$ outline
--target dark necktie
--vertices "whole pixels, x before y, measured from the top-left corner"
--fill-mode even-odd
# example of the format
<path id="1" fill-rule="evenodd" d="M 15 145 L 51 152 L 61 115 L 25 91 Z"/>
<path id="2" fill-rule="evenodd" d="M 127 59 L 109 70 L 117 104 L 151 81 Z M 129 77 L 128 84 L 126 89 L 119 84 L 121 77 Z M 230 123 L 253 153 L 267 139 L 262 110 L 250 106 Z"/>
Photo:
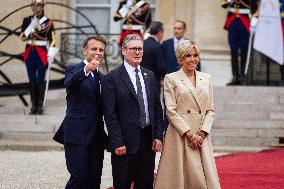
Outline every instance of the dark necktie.
<path id="1" fill-rule="evenodd" d="M 138 76 L 139 71 L 136 67 L 135 71 L 137 91 L 138 101 L 139 105 L 140 121 L 140 125 L 142 129 L 146 126 L 146 117 L 144 101 L 143 96 L 142 87 L 139 75 Z"/>
<path id="2" fill-rule="evenodd" d="M 99 91 L 100 94 L 100 87 L 101 89 L 100 84 L 100 77 L 98 71 L 94 71 L 93 73 L 93 77 L 97 91 Z"/>

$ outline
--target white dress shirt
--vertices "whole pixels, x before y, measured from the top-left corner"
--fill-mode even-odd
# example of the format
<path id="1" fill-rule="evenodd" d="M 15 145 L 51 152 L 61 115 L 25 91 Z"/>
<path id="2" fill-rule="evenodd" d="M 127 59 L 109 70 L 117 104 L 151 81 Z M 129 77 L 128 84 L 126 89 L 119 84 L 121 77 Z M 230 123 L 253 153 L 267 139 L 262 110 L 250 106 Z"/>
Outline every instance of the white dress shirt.
<path id="1" fill-rule="evenodd" d="M 176 52 L 176 49 L 179 43 L 183 42 L 185 39 L 183 36 L 179 41 L 175 36 L 174 38 L 174 48 Z"/>
<path id="2" fill-rule="evenodd" d="M 139 69 L 138 76 L 139 76 L 142 88 L 143 97 L 145 110 L 146 116 L 146 123 L 147 125 L 150 124 L 149 112 L 148 107 L 148 103 L 146 91 L 144 79 L 141 72 L 140 66 L 138 66 L 138 71 Z M 137 95 L 136 77 L 136 75 L 135 68 L 133 67 L 125 61 L 124 60 L 124 65 L 130 78 L 136 92 Z"/>

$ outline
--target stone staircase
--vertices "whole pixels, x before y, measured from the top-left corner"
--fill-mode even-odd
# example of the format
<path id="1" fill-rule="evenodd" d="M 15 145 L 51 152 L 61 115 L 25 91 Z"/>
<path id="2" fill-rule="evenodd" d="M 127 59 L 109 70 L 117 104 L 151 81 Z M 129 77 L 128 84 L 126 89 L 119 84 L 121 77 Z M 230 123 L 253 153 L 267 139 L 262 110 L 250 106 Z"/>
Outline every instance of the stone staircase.
<path id="1" fill-rule="evenodd" d="M 216 146 L 269 146 L 273 143 L 277 143 L 279 141 L 275 136 L 280 134 L 284 134 L 284 128 L 283 130 L 284 122 L 284 88 L 276 87 L 248 87 L 214 87 L 214 97 L 216 113 L 216 117 L 212 133 L 213 143 Z"/>
<path id="2" fill-rule="evenodd" d="M 284 134 L 284 88 L 274 87 L 217 87 L 214 87 L 214 97 L 216 113 L 216 119 L 211 133 L 215 149 L 233 149 L 239 147 L 244 149 L 252 147 L 259 147 L 257 148 L 267 147 L 273 143 L 278 143 L 278 139 L 274 136 Z M 17 97 L 0 98 L 0 149 L 29 150 L 38 150 L 63 149 L 62 145 L 53 142 L 52 138 L 64 117 L 66 108 L 65 99 L 65 90 L 57 90 L 49 93 L 45 115 L 40 116 L 28 115 L 29 108 L 25 108 Z"/>

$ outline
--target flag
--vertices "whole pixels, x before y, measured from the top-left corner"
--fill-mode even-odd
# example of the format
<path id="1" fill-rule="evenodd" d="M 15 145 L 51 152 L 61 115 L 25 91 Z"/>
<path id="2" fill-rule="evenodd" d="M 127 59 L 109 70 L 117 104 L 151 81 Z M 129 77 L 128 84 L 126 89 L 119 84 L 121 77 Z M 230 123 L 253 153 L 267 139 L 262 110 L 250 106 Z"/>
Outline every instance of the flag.
<path id="1" fill-rule="evenodd" d="M 262 53 L 275 61 L 280 64 L 283 65 L 284 54 L 283 50 L 283 41 L 282 28 L 280 12 L 280 7 L 279 0 L 261 0 L 260 7 L 260 12 L 258 24 L 257 24 L 255 32 L 254 43 L 253 48 Z"/>

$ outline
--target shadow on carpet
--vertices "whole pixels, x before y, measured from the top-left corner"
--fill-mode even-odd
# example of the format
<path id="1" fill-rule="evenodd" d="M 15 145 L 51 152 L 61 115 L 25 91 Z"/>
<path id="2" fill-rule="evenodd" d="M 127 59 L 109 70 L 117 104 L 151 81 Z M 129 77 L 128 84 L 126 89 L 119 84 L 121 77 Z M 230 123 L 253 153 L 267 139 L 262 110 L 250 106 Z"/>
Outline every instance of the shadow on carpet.
<path id="1" fill-rule="evenodd" d="M 268 150 L 255 153 L 246 153 L 234 154 L 225 156 L 217 157 L 216 162 L 217 168 L 222 189 L 284 189 L 284 148 L 275 148 L 277 149 Z"/>

